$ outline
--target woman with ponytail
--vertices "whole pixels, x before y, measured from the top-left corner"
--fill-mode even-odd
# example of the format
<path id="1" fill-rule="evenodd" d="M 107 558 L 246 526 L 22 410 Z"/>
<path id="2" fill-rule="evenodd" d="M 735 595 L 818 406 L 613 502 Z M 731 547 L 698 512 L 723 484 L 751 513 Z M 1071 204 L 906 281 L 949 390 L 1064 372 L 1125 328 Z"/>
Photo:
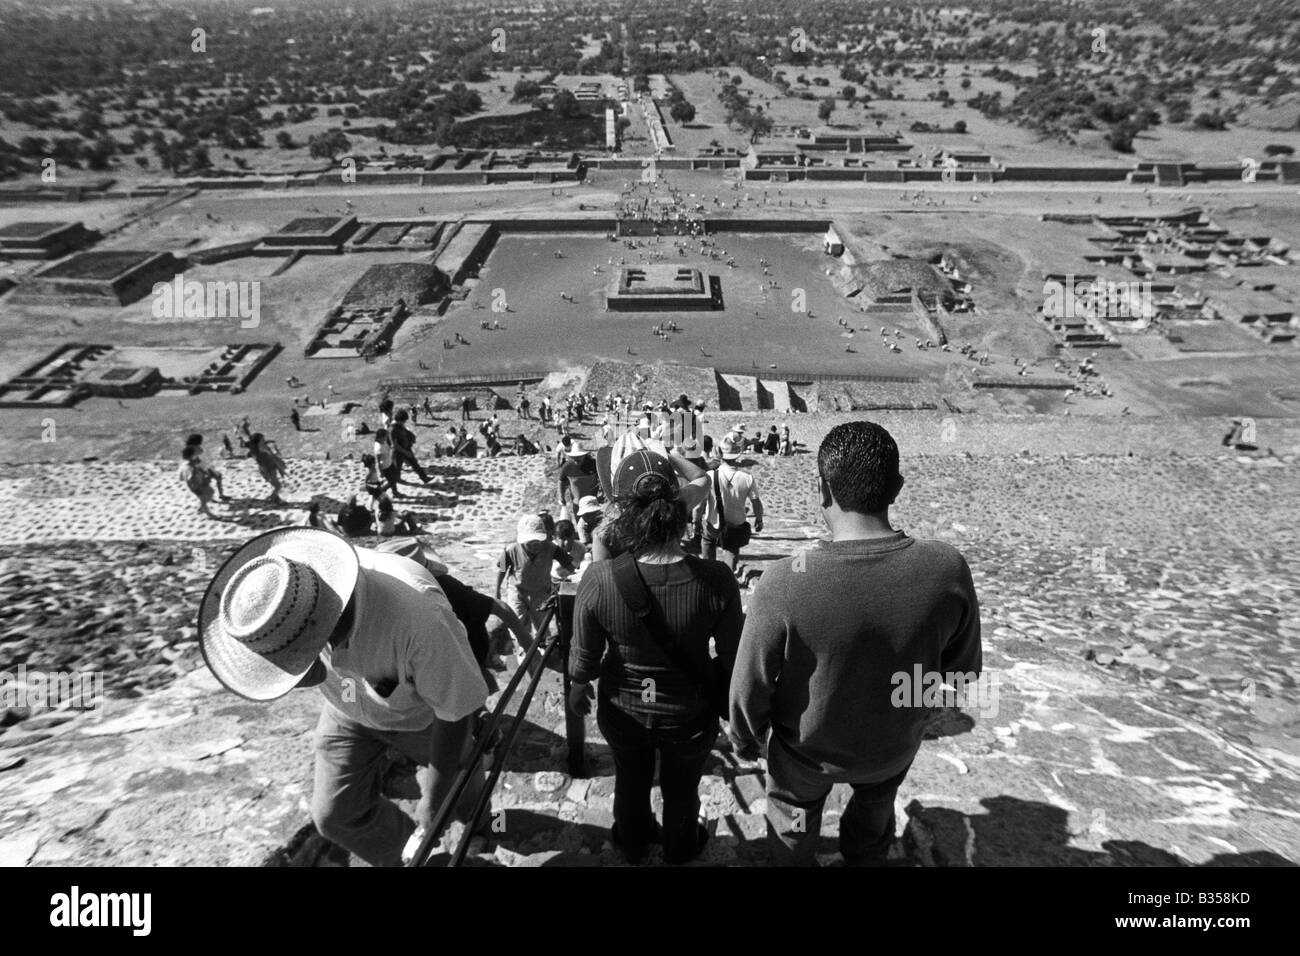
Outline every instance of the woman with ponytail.
<path id="1" fill-rule="evenodd" d="M 621 459 L 611 477 L 613 502 L 604 537 L 618 557 L 594 562 L 584 574 L 575 599 L 573 640 L 569 665 L 572 681 L 570 704 L 579 714 L 590 712 L 591 683 L 598 680 L 597 722 L 614 755 L 616 774 L 612 839 L 631 863 L 640 862 L 652 842 L 662 841 L 666 861 L 681 864 L 699 856 L 709 836 L 699 820 L 698 784 L 716 735 L 743 622 L 738 584 L 724 564 L 688 556 L 680 544 L 688 522 L 690 493 L 684 495 L 675 461 L 648 450 L 638 450 Z M 658 828 L 649 803 L 658 754 L 663 808 L 662 831 Z"/>

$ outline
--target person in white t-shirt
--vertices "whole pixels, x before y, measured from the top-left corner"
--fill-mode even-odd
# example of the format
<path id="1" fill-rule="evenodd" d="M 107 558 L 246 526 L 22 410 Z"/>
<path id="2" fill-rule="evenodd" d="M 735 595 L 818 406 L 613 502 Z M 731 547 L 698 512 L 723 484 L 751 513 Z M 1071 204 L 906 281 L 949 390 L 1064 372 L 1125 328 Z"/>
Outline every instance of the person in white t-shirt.
<path id="1" fill-rule="evenodd" d="M 272 701 L 299 687 L 318 686 L 325 702 L 317 727 L 312 817 L 320 834 L 374 866 L 397 865 L 418 824 L 381 793 L 380 779 L 390 747 L 417 763 L 421 797 L 416 814 L 420 827 L 430 825 L 471 750 L 474 718 L 486 702 L 487 688 L 463 627 L 436 580 L 425 568 L 404 557 L 357 548 L 328 530 L 286 527 L 251 539 L 217 572 L 202 600 L 199 616 L 201 649 L 207 666 L 224 686 L 249 700 Z M 481 789 L 482 777 L 469 790 Z M 468 794 L 459 809 L 469 808 Z"/>
<path id="2" fill-rule="evenodd" d="M 704 556 L 711 560 L 718 558 L 718 550 L 722 551 L 722 560 L 735 572 L 743 545 L 734 542 L 734 529 L 747 523 L 749 502 L 753 505 L 752 531 L 759 534 L 763 528 L 763 508 L 755 478 L 737 465 L 742 445 L 729 434 L 720 444 L 721 464 L 710 475 L 712 486 L 707 503 L 704 536 Z M 719 498 L 722 504 L 721 513 L 718 507 Z"/>

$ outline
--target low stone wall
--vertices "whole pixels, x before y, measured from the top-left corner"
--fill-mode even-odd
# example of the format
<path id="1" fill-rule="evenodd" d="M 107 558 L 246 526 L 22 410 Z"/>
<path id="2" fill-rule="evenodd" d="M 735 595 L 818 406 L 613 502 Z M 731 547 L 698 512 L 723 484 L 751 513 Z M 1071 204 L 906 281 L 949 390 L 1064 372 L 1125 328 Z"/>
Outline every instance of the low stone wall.
<path id="1" fill-rule="evenodd" d="M 1132 170 L 1128 167 L 1072 167 L 1050 166 L 1010 166 L 1004 168 L 998 179 L 1002 181 L 1071 181 L 1124 182 Z"/>
<path id="2" fill-rule="evenodd" d="M 617 220 L 610 218 L 562 218 L 547 217 L 543 218 L 528 218 L 492 221 L 501 235 L 516 233 L 555 233 L 586 232 L 611 233 L 617 229 Z"/>

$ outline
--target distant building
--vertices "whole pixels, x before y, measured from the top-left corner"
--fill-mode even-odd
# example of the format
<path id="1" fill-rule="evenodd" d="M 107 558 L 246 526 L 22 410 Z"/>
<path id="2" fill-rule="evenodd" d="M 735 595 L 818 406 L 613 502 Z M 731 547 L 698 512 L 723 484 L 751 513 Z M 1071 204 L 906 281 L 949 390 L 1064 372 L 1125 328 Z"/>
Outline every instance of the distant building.
<path id="1" fill-rule="evenodd" d="M 843 255 L 845 248 L 845 244 L 833 225 L 828 230 L 824 237 L 824 250 L 826 254 L 837 257 Z"/>
<path id="2" fill-rule="evenodd" d="M 956 304 L 957 296 L 950 280 L 929 263 L 919 259 L 899 258 L 868 263 L 853 267 L 853 273 L 860 284 L 860 293 L 865 301 L 873 303 L 909 300 L 914 296 L 923 306 L 941 305 L 947 309 Z"/>
<path id="3" fill-rule="evenodd" d="M 114 250 L 82 252 L 62 261 L 43 268 L 21 284 L 13 296 L 21 296 L 21 301 L 37 304 L 44 302 L 77 305 L 124 305 L 136 301 L 150 293 L 157 282 L 168 282 L 185 269 L 183 261 L 166 252 Z"/>
<path id="4" fill-rule="evenodd" d="M 704 275 L 699 269 L 683 266 L 653 264 L 624 267 L 612 280 L 606 296 L 607 309 L 612 311 L 707 310 L 721 308 L 721 303 L 715 293 L 716 280 Z"/>
<path id="5" fill-rule="evenodd" d="M 254 250 L 255 254 L 270 255 L 283 255 L 293 252 L 316 253 L 335 253 L 341 251 L 344 242 L 354 234 L 360 226 L 356 216 L 296 217 L 276 232 L 264 237 L 262 241 Z"/>
<path id="6" fill-rule="evenodd" d="M 818 151 L 840 151 L 852 153 L 883 152 L 904 152 L 912 149 L 912 144 L 904 140 L 900 134 L 862 131 L 847 131 L 826 128 L 814 130 L 796 140 L 795 146 L 800 149 Z"/>
<path id="7" fill-rule="evenodd" d="M 607 149 L 614 152 L 618 147 L 617 122 L 617 111 L 612 107 L 608 107 L 605 112 L 605 144 Z"/>
<path id="8" fill-rule="evenodd" d="M 85 228 L 81 222 L 19 222 L 0 227 L 0 258 L 13 259 L 55 259 L 93 244 L 101 237 L 99 233 Z"/>

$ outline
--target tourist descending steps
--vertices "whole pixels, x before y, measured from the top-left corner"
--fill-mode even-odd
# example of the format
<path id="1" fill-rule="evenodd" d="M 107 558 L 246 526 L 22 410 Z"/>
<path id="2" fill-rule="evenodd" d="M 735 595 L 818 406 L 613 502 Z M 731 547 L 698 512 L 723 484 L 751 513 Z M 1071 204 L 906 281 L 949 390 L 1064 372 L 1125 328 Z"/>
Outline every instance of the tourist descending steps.
<path id="1" fill-rule="evenodd" d="M 215 517 L 208 508 L 215 496 L 210 471 L 202 466 L 201 455 L 197 446 L 186 445 L 182 453 L 182 463 L 178 472 L 179 477 L 189 490 L 197 497 L 199 502 L 198 511 L 208 517 Z"/>
<path id="2" fill-rule="evenodd" d="M 559 507 L 562 514 L 576 516 L 578 503 L 587 496 L 600 496 L 600 483 L 594 456 L 575 439 L 569 443 L 566 453 L 567 460 L 561 467 L 558 474 L 559 488 Z"/>
<path id="3" fill-rule="evenodd" d="M 707 512 L 704 529 L 705 558 L 714 559 L 720 549 L 723 553 L 723 561 L 735 572 L 737 568 L 741 549 L 749 543 L 751 532 L 761 533 L 763 529 L 763 507 L 755 480 L 752 475 L 738 467 L 738 461 L 744 444 L 737 440 L 733 430 L 720 444 L 721 463 L 711 474 L 712 494 L 706 507 Z M 754 519 L 751 530 L 747 509 L 752 500 Z"/>
<path id="4" fill-rule="evenodd" d="M 222 473 L 207 462 L 202 445 L 203 439 L 200 433 L 191 433 L 186 440 L 186 447 L 194 447 L 194 459 L 197 467 L 204 470 L 215 486 L 219 497 L 222 501 L 228 501 L 230 496 L 225 493 Z M 228 439 L 223 434 L 223 439 L 228 443 Z"/>
<path id="5" fill-rule="evenodd" d="M 667 862 L 680 865 L 700 855 L 709 837 L 700 819 L 699 783 L 726 706 L 726 689 L 743 621 L 738 585 L 723 564 L 686 555 L 680 545 L 689 514 L 672 461 L 644 449 L 622 458 L 610 479 L 617 511 L 607 532 L 620 556 L 591 564 L 584 573 L 575 599 L 573 640 L 569 664 L 572 681 L 569 704 L 581 715 L 591 711 L 591 682 L 599 681 L 597 722 L 613 753 L 616 774 L 611 839 L 631 864 L 641 862 L 652 842 L 662 842 Z M 662 829 L 656 825 L 650 801 L 657 755 L 663 806 Z M 717 659 L 709 655 L 710 638 L 717 645 Z"/>
<path id="6" fill-rule="evenodd" d="M 527 626 L 534 640 L 539 636 L 538 629 L 545 615 L 544 607 L 552 595 L 551 575 L 553 562 L 573 572 L 575 567 L 567 554 L 551 541 L 550 533 L 542 516 L 529 514 L 520 518 L 517 527 L 516 541 L 504 548 L 498 560 L 495 597 L 501 600 L 503 583 L 510 577 L 514 582 L 508 605 Z"/>
<path id="7" fill-rule="evenodd" d="M 422 483 L 427 485 L 434 480 L 428 475 L 416 456 L 413 448 L 417 437 L 407 426 L 408 412 L 404 409 L 396 412 L 392 425 L 389 429 L 389 437 L 392 445 L 396 479 L 400 481 L 402 463 L 409 464 L 419 477 Z"/>
<path id="8" fill-rule="evenodd" d="M 781 865 L 814 865 L 825 801 L 835 783 L 848 783 L 854 792 L 840 820 L 840 851 L 848 865 L 884 864 L 895 833 L 894 802 L 938 702 L 916 684 L 965 683 L 977 677 L 982 667 L 979 607 L 968 564 L 957 550 L 943 542 L 914 539 L 890 526 L 888 511 L 902 487 L 897 446 L 887 430 L 873 423 L 862 421 L 834 426 L 817 450 L 820 505 L 832 539 L 770 565 L 753 591 L 730 690 L 730 735 L 738 757 L 755 760 L 766 750 L 768 841 L 774 861 Z M 900 679 L 911 692 L 900 693 Z"/>
<path id="9" fill-rule="evenodd" d="M 204 661 L 223 686 L 247 699 L 268 703 L 299 687 L 319 687 L 325 703 L 316 729 L 312 817 L 320 834 L 374 866 L 400 866 L 403 848 L 419 826 L 430 826 L 473 745 L 471 728 L 489 693 L 463 627 L 431 573 L 407 558 L 356 547 L 329 531 L 307 528 L 270 531 L 247 542 L 217 573 L 203 597 L 199 614 L 199 635 Z M 382 794 L 381 781 L 390 747 L 418 765 L 421 796 L 414 821 Z M 457 807 L 465 821 L 486 780 L 480 776 Z"/>
<path id="10" fill-rule="evenodd" d="M 387 429 L 382 428 L 376 429 L 372 450 L 377 462 L 379 473 L 388 492 L 395 497 L 399 496 L 398 487 L 399 467 L 396 463 L 394 447 Z"/>
<path id="11" fill-rule="evenodd" d="M 284 504 L 280 494 L 283 476 L 287 473 L 287 467 L 281 456 L 275 443 L 267 439 L 263 433 L 253 433 L 249 442 L 249 455 L 255 460 L 261 477 L 271 486 L 272 492 L 268 500 L 271 504 Z"/>

